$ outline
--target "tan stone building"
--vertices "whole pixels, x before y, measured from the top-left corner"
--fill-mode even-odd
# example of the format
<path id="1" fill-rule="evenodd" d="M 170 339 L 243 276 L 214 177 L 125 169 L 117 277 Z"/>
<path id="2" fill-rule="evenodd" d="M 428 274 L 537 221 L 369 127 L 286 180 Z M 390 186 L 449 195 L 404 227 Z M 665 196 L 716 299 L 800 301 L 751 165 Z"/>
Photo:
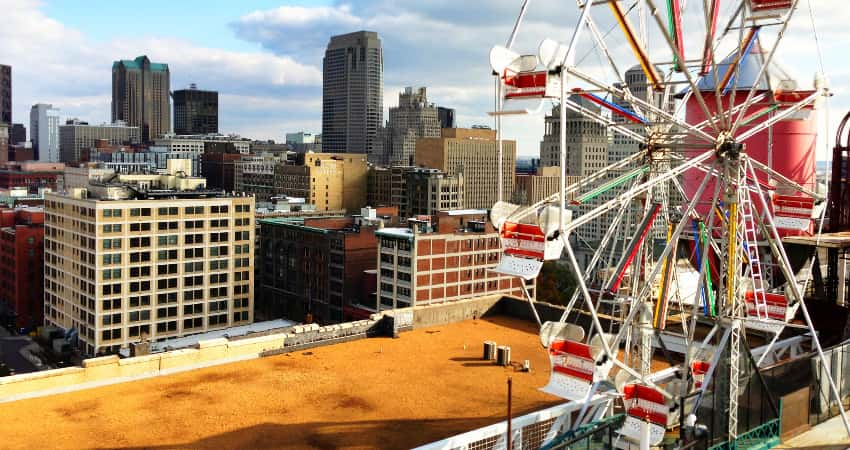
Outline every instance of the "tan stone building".
<path id="1" fill-rule="evenodd" d="M 368 171 L 366 154 L 344 153 L 309 153 L 300 154 L 296 164 L 278 164 L 275 168 L 275 189 L 278 194 L 294 197 L 305 198 L 307 202 L 314 205 L 317 211 L 339 210 L 358 211 L 367 204 Z"/>
<path id="2" fill-rule="evenodd" d="M 151 142 L 170 132 L 171 127 L 170 90 L 170 72 L 167 64 L 151 62 L 147 56 L 140 56 L 132 60 L 121 60 L 113 62 L 112 73 L 112 122 L 124 121 L 131 126 L 140 127 L 142 142 Z"/>
<path id="3" fill-rule="evenodd" d="M 78 332 L 78 346 L 85 355 L 113 353 L 143 339 L 158 340 L 247 324 L 253 322 L 254 218 L 254 197 L 233 197 L 204 189 L 203 179 L 176 176 L 179 164 L 170 164 L 171 175 L 146 175 L 144 179 L 124 175 L 115 183 L 93 181 L 88 188 L 71 189 L 67 195 L 45 194 L 45 323 Z"/>
<path id="4" fill-rule="evenodd" d="M 539 167 L 536 174 L 518 174 L 516 177 L 516 182 L 513 200 L 515 203 L 529 205 L 539 202 L 558 192 L 560 185 L 560 167 Z M 568 186 L 579 181 L 581 177 L 567 175 L 565 183 Z"/>
<path id="5" fill-rule="evenodd" d="M 464 202 L 466 208 L 490 208 L 498 199 L 498 150 L 495 131 L 488 129 L 445 128 L 441 130 L 441 138 L 422 138 L 417 140 L 415 161 L 417 166 L 439 169 L 451 176 L 463 171 L 464 179 Z M 516 142 L 511 140 L 503 140 L 502 172 L 503 184 L 503 200 L 509 200 L 513 191 L 516 160 Z"/>

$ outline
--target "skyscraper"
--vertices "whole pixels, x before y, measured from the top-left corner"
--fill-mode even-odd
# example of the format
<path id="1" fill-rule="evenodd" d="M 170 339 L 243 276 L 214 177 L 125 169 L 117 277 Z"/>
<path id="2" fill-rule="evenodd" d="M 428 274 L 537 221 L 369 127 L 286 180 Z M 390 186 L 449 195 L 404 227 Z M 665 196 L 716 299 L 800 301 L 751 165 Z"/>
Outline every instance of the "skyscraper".
<path id="1" fill-rule="evenodd" d="M 141 128 L 143 142 L 150 142 L 170 132 L 171 125 L 169 101 L 170 81 L 170 72 L 167 64 L 157 63 L 152 63 L 147 56 L 140 56 L 132 60 L 126 60 L 114 61 L 112 69 L 112 122 L 124 121 L 131 126 L 137 126 Z"/>
<path id="2" fill-rule="evenodd" d="M 399 94 L 398 106 L 389 108 L 389 120 L 387 126 L 381 129 L 379 146 L 376 152 L 369 155 L 370 162 L 382 165 L 412 165 L 414 161 L 416 142 L 417 138 L 440 137 L 440 125 L 437 108 L 427 101 L 426 87 L 420 87 L 415 90 L 411 87 L 406 87 L 404 91 Z"/>
<path id="3" fill-rule="evenodd" d="M 0 64 L 0 123 L 6 123 L 11 125 L 12 121 L 12 87 L 11 66 Z"/>
<path id="4" fill-rule="evenodd" d="M 46 104 L 40 103 L 32 106 L 30 114 L 30 134 L 35 158 L 40 161 L 49 162 L 58 162 L 60 158 L 59 133 L 59 110 L 54 108 L 51 104 Z"/>
<path id="5" fill-rule="evenodd" d="M 376 32 L 361 31 L 332 37 L 326 50 L 323 62 L 323 83 L 322 150 L 328 152 L 374 153 L 378 147 L 378 130 L 383 122 L 383 60 L 381 42 Z"/>
<path id="6" fill-rule="evenodd" d="M 198 90 L 195 84 L 191 84 L 189 89 L 178 90 L 173 92 L 174 112 L 174 135 L 212 134 L 218 133 L 218 91 Z"/>

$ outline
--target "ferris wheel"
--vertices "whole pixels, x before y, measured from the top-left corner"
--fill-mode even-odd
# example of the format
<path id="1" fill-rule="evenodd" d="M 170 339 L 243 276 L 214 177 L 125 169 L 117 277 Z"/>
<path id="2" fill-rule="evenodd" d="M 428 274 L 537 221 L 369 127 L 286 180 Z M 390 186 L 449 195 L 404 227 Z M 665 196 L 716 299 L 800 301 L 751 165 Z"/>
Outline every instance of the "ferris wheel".
<path id="1" fill-rule="evenodd" d="M 812 267 L 792 264 L 782 245 L 783 236 L 813 233 L 819 224 L 812 217 L 817 203 L 824 199 L 815 191 L 816 112 L 830 93 L 821 76 L 806 87 L 777 62 L 776 53 L 803 4 L 797 0 L 667 0 L 661 7 L 653 0 L 576 0 L 579 18 L 567 43 L 545 38 L 527 55 L 513 49 L 530 2 L 524 0 L 508 41 L 491 49 L 490 64 L 496 79 L 496 130 L 501 147 L 501 121 L 518 114 L 537 114 L 553 102 L 559 115 L 560 185 L 557 194 L 526 207 L 499 201 L 491 211 L 491 220 L 500 233 L 505 253 L 495 271 L 528 279 L 537 277 L 545 260 L 567 259 L 579 283 L 560 321 L 541 323 L 541 339 L 553 365 L 549 383 L 543 390 L 573 401 L 586 402 L 596 395 L 610 395 L 628 414 L 620 433 L 626 442 L 657 446 L 681 416 L 692 415 L 718 371 L 727 371 L 723 394 L 728 404 L 727 433 L 732 439 L 739 434 L 738 403 L 744 385 L 741 368 L 750 353 L 748 334 L 758 334 L 768 342 L 761 354 L 766 355 L 787 327 L 808 328 L 821 360 L 824 356 L 802 295 Z M 618 138 L 634 144 L 634 152 L 568 184 L 567 125 L 568 113 L 596 123 Z M 605 230 L 590 247 L 592 255 L 581 265 L 575 254 L 583 228 L 604 218 Z M 681 347 L 684 358 L 661 369 L 652 366 L 653 352 L 665 342 Z M 591 64 L 577 49 L 591 49 L 601 64 Z M 682 415 L 677 410 L 685 397 L 697 398 Z M 827 372 L 833 395 L 839 397 L 833 380 Z M 850 435 L 850 426 L 841 408 L 841 416 Z"/>

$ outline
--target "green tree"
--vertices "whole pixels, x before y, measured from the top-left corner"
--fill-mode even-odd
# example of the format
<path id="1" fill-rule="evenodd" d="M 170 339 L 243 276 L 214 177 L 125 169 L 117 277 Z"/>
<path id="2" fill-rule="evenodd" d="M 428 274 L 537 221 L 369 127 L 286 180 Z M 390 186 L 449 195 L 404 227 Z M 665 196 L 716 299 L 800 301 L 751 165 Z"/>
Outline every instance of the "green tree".
<path id="1" fill-rule="evenodd" d="M 537 280 L 537 293 L 536 297 L 538 301 L 561 305 L 567 304 L 577 286 L 577 279 L 574 273 L 569 266 L 558 261 L 545 261 Z"/>

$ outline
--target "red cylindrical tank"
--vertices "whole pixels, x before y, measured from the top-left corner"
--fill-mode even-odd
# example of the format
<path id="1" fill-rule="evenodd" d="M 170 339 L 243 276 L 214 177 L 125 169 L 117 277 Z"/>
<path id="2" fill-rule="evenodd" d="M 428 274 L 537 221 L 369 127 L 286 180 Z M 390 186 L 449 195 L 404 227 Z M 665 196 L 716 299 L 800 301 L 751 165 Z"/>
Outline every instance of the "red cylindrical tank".
<path id="1" fill-rule="evenodd" d="M 748 156 L 772 168 L 784 176 L 810 190 L 815 191 L 817 119 L 814 107 L 810 105 L 783 120 L 743 141 Z M 777 91 L 774 99 L 769 98 L 746 109 L 746 118 L 752 117 L 778 103 L 776 110 L 754 120 L 746 126 L 741 126 L 735 134 L 739 135 L 763 122 L 773 115 L 778 114 L 813 92 L 799 90 L 792 79 L 772 80 L 773 89 L 785 87 L 794 89 L 783 92 Z M 740 79 L 734 101 L 736 106 L 744 102 L 759 70 L 763 56 L 760 50 L 754 46 L 749 55 L 741 61 Z M 712 78 L 708 75 L 699 85 L 708 110 L 714 115 L 717 111 L 717 102 Z M 694 195 L 705 176 L 705 172 L 694 169 L 684 173 L 684 189 L 690 198 Z M 703 121 L 706 117 L 695 96 L 691 96 L 686 105 L 686 121 L 690 124 L 697 124 Z M 715 187 L 714 181 L 710 181 L 702 196 L 698 211 L 703 217 L 708 211 Z M 775 194 L 787 196 L 803 195 L 797 190 L 788 188 L 774 179 L 770 184 L 777 187 Z M 731 91 L 721 97 L 723 108 L 728 108 L 733 96 Z M 780 68 L 768 68 L 768 76 L 786 75 Z M 755 95 L 767 92 L 765 82 L 760 82 Z M 760 182 L 765 186 L 768 181 L 768 177 L 757 170 Z M 720 75 L 729 65 L 729 57 L 720 67 Z M 758 200 L 752 198 L 756 208 L 761 210 Z M 715 134 L 708 125 L 705 129 L 709 134 Z M 784 230 L 782 234 L 797 234 Z"/>

